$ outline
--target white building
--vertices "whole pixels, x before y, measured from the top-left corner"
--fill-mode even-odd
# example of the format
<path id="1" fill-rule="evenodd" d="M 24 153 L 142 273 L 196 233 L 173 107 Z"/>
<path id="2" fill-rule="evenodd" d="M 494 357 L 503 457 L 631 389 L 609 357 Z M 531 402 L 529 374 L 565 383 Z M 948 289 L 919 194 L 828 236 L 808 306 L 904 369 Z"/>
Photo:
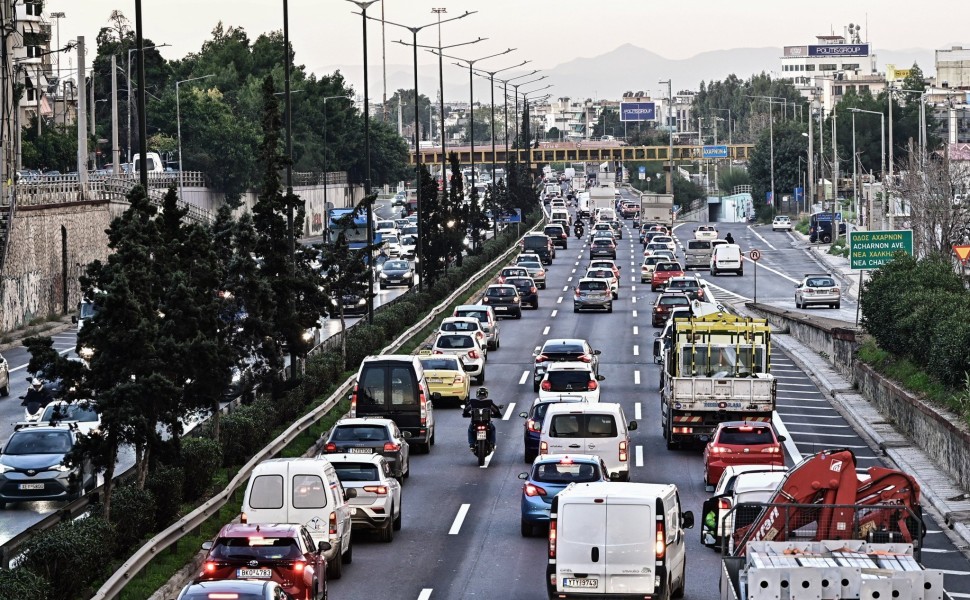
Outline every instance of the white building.
<path id="1" fill-rule="evenodd" d="M 52 70 L 50 49 L 51 25 L 42 15 L 43 3 L 28 0 L 22 4 L 15 4 L 15 33 L 13 47 L 13 62 L 16 81 L 24 85 L 24 91 L 19 103 L 19 116 L 21 125 L 25 127 L 30 120 L 40 114 L 47 121 L 53 116 L 53 109 L 48 90 L 50 85 L 58 80 Z"/>
<path id="2" fill-rule="evenodd" d="M 953 89 L 970 89 L 970 49 L 965 49 L 960 46 L 954 46 L 949 49 L 935 51 L 936 81 L 943 87 Z"/>
<path id="3" fill-rule="evenodd" d="M 792 46 L 785 46 L 781 62 L 781 77 L 787 79 L 807 98 L 818 98 L 827 110 L 831 110 L 849 90 L 859 93 L 869 92 L 876 96 L 886 85 L 886 78 L 878 74 L 876 58 L 869 42 L 861 40 L 860 27 L 850 24 L 843 35 L 818 35 L 815 44 Z"/>

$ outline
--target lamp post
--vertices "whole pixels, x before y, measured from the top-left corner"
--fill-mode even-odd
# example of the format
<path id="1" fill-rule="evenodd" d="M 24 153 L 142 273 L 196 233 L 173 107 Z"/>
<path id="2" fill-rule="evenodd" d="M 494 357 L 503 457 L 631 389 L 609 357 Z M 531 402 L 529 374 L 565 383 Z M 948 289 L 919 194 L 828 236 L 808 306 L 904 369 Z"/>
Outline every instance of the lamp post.
<path id="1" fill-rule="evenodd" d="M 131 69 L 132 53 L 140 50 L 137 46 L 136 48 L 130 48 L 127 52 L 127 70 L 126 74 L 127 82 L 127 140 L 128 162 L 133 164 L 132 143 L 132 84 Z M 140 49 L 141 53 L 145 50 L 171 46 L 167 43 L 149 46 Z M 139 89 L 145 85 L 143 79 L 139 84 Z M 144 60 L 139 60 L 140 65 Z M 143 71 L 143 66 L 139 68 Z"/>
<path id="2" fill-rule="evenodd" d="M 526 82 L 522 82 L 518 84 L 512 84 L 514 96 L 514 101 L 515 105 L 514 109 L 515 117 L 515 131 L 516 145 L 517 149 L 520 142 L 519 137 L 520 134 L 519 129 L 519 119 L 518 96 L 518 89 L 523 86 L 529 85 L 545 79 L 549 76 L 545 75 Z M 512 79 L 509 80 L 511 83 Z"/>
<path id="3" fill-rule="evenodd" d="M 495 128 L 494 119 L 495 115 L 494 92 L 494 88 L 495 74 L 511 69 L 520 67 L 532 61 L 530 60 L 525 60 L 521 63 L 493 71 L 475 71 L 482 77 L 482 73 L 487 74 L 490 81 L 491 99 L 491 110 L 490 117 L 492 154 L 491 167 L 491 185 L 495 184 L 495 155 L 496 151 L 495 144 Z"/>
<path id="4" fill-rule="evenodd" d="M 667 120 L 669 144 L 668 150 L 669 168 L 666 179 L 666 194 L 673 194 L 673 172 L 674 168 L 673 149 L 673 135 L 675 127 L 671 124 L 672 118 L 672 108 L 673 104 L 672 87 L 672 79 L 658 81 L 659 84 L 666 84 L 668 89 L 668 111 Z"/>
<path id="5" fill-rule="evenodd" d="M 733 145 L 733 128 L 732 123 L 731 110 L 729 109 L 712 108 L 712 110 L 724 112 L 728 112 L 727 124 L 728 122 L 729 145 Z"/>
<path id="6" fill-rule="evenodd" d="M 754 95 L 745 95 L 746 97 L 767 100 L 769 104 L 769 122 L 770 144 L 770 179 L 772 208 L 776 210 L 775 180 L 774 173 L 774 161 L 773 130 L 773 105 L 776 103 L 777 97 Z"/>
<path id="7" fill-rule="evenodd" d="M 506 153 L 506 162 L 508 162 L 509 139 L 508 135 L 509 131 L 508 112 L 508 97 L 507 90 L 508 84 L 512 81 L 526 77 L 529 77 L 539 72 L 538 70 L 534 70 L 530 73 L 511 78 L 505 80 L 497 79 L 500 83 L 503 83 L 504 113 L 504 134 Z"/>
<path id="8" fill-rule="evenodd" d="M 180 98 L 179 94 L 180 84 L 198 80 L 206 79 L 215 76 L 212 74 L 202 76 L 179 81 L 175 81 L 177 113 L 177 134 L 178 144 L 179 166 L 179 197 L 184 200 L 183 195 L 183 171 L 182 148 L 182 143 L 180 121 Z"/>
<path id="9" fill-rule="evenodd" d="M 880 115 L 881 123 L 881 179 L 885 188 L 886 184 L 886 143 L 885 114 L 881 112 L 854 108 L 849 109 L 853 114 L 853 153 L 855 156 L 855 138 L 854 119 L 856 113 L 863 113 Z M 872 208 L 872 198 L 870 193 L 868 208 L 867 224 L 871 230 Z"/>
<path id="10" fill-rule="evenodd" d="M 530 114 L 528 108 L 529 102 L 527 98 L 528 94 L 544 90 L 553 87 L 550 83 L 549 85 L 533 90 L 523 92 L 523 101 L 525 114 Z M 531 141 L 526 142 L 526 171 L 531 174 L 531 156 L 532 152 L 531 145 Z M 530 118 L 530 125 L 531 123 L 531 116 Z"/>

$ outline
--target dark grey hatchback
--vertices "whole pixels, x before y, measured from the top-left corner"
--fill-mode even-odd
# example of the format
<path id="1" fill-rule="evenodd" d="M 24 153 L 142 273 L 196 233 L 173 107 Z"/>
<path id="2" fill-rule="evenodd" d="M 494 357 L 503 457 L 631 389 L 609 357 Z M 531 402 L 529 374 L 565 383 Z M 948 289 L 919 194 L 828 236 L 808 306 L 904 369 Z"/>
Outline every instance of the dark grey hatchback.
<path id="1" fill-rule="evenodd" d="M 530 277 L 510 277 L 506 279 L 505 283 L 515 286 L 518 291 L 520 299 L 520 306 L 528 305 L 533 309 L 538 309 L 539 305 L 539 299 L 537 287 L 535 281 Z"/>
<path id="2" fill-rule="evenodd" d="M 616 260 L 616 245 L 610 238 L 595 238 L 590 243 L 589 258 L 602 257 L 607 257 Z"/>

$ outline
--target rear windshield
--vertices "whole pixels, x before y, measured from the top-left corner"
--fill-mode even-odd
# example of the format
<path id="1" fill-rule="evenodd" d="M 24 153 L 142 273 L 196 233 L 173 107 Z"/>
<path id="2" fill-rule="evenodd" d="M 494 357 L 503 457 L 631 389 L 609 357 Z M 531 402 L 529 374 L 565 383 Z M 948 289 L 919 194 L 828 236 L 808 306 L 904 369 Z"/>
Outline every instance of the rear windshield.
<path id="1" fill-rule="evenodd" d="M 668 288 L 679 289 L 698 289 L 700 284 L 695 280 L 674 280 L 668 283 Z"/>
<path id="2" fill-rule="evenodd" d="M 536 465 L 533 469 L 531 479 L 539 483 L 566 484 L 575 482 L 580 483 L 599 481 L 601 478 L 599 466 L 591 463 L 544 463 Z"/>
<path id="3" fill-rule="evenodd" d="M 371 365 L 363 368 L 357 389 L 357 405 L 359 411 L 366 410 L 368 406 L 377 406 L 382 408 L 388 404 L 397 405 L 417 405 L 419 400 L 415 386 L 414 375 L 409 366 L 396 366 L 386 367 L 379 365 Z M 390 390 L 387 385 L 389 375 L 390 381 Z M 391 397 L 386 396 L 389 390 Z"/>
<path id="4" fill-rule="evenodd" d="M 377 466 L 371 463 L 354 463 L 332 462 L 338 477 L 342 482 L 379 481 L 379 474 Z"/>
<path id="5" fill-rule="evenodd" d="M 650 265 L 656 265 L 662 262 L 666 262 L 668 260 L 667 257 L 661 256 L 650 256 L 645 259 L 645 264 Z"/>
<path id="6" fill-rule="evenodd" d="M 706 240 L 694 240 L 688 242 L 688 250 L 707 250 L 711 249 L 711 242 Z"/>
<path id="7" fill-rule="evenodd" d="M 576 391 L 586 391 L 590 377 L 589 373 L 584 371 L 549 371 L 547 374 L 547 380 L 551 386 L 551 391 L 559 392 Z"/>
<path id="8" fill-rule="evenodd" d="M 563 414 L 554 416 L 549 428 L 550 436 L 562 438 L 578 438 L 617 437 L 617 428 L 613 416 L 609 414 L 577 414 Z"/>
<path id="9" fill-rule="evenodd" d="M 466 349 L 473 348 L 474 346 L 473 338 L 466 335 L 440 335 L 435 345 L 435 346 L 442 349 Z"/>
<path id="10" fill-rule="evenodd" d="M 486 295 L 492 297 L 511 297 L 516 295 L 515 289 L 507 287 L 502 287 L 500 288 L 490 288 L 486 290 Z"/>
<path id="11" fill-rule="evenodd" d="M 607 283 L 604 281 L 581 281 L 578 288 L 582 291 L 605 291 L 607 288 Z"/>
<path id="12" fill-rule="evenodd" d="M 456 321 L 454 322 L 446 322 L 442 323 L 441 330 L 446 331 L 466 332 L 477 331 L 480 327 L 479 323 Z"/>
<path id="13" fill-rule="evenodd" d="M 544 232 L 548 235 L 560 235 L 564 232 L 562 226 L 549 226 L 544 229 Z"/>
<path id="14" fill-rule="evenodd" d="M 331 439 L 334 441 L 385 441 L 389 439 L 387 428 L 383 426 L 363 425 L 346 425 L 344 426 L 337 426 Z"/>
<path id="15" fill-rule="evenodd" d="M 531 288 L 533 285 L 533 281 L 529 278 L 508 278 L 506 282 L 519 288 Z"/>
<path id="16" fill-rule="evenodd" d="M 836 284 L 834 280 L 830 278 L 824 277 L 819 278 L 809 278 L 806 283 L 807 287 L 834 287 Z"/>
<path id="17" fill-rule="evenodd" d="M 590 270 L 586 275 L 586 277 L 594 278 L 607 279 L 612 279 L 614 276 L 613 272 L 608 270 Z"/>
<path id="18" fill-rule="evenodd" d="M 527 270 L 523 268 L 507 268 L 502 270 L 502 275 L 507 277 L 510 276 L 523 276 L 527 275 Z"/>
<path id="19" fill-rule="evenodd" d="M 46 423 L 52 420 L 72 421 L 83 422 L 97 422 L 99 418 L 93 404 L 87 403 L 82 405 L 74 404 L 48 406 L 41 417 L 40 422 Z"/>
<path id="20" fill-rule="evenodd" d="M 593 241 L 593 245 L 600 246 L 607 246 L 612 245 L 612 241 L 606 238 L 600 238 Z"/>
<path id="21" fill-rule="evenodd" d="M 547 346 L 542 349 L 542 353 L 546 355 L 581 355 L 585 353 L 585 351 L 583 347 L 579 345 L 569 344 L 556 344 L 551 346 Z M 587 282 L 590 283 L 599 283 L 605 285 L 605 282 Z"/>
<path id="22" fill-rule="evenodd" d="M 722 444 L 737 445 L 749 445 L 774 444 L 774 437 L 769 427 L 751 427 L 749 428 L 726 428 L 722 430 L 718 438 L 718 443 Z"/>
<path id="23" fill-rule="evenodd" d="M 250 537 L 227 537 L 218 539 L 211 552 L 211 557 L 224 560 L 298 560 L 304 558 L 295 538 L 259 537 Z"/>
<path id="24" fill-rule="evenodd" d="M 691 304 L 687 297 L 683 296 L 664 296 L 659 299 L 659 305 L 670 306 L 687 306 Z"/>
<path id="25" fill-rule="evenodd" d="M 478 319 L 482 323 L 488 323 L 488 315 L 486 310 L 465 310 L 457 312 L 459 313 L 455 316 L 474 318 Z"/>
<path id="26" fill-rule="evenodd" d="M 677 263 L 660 263 L 656 266 L 658 271 L 682 271 L 681 266 Z"/>
<path id="27" fill-rule="evenodd" d="M 422 358 L 420 361 L 425 370 L 442 370 L 461 371 L 461 369 L 456 358 L 448 357 L 442 357 L 440 358 Z"/>

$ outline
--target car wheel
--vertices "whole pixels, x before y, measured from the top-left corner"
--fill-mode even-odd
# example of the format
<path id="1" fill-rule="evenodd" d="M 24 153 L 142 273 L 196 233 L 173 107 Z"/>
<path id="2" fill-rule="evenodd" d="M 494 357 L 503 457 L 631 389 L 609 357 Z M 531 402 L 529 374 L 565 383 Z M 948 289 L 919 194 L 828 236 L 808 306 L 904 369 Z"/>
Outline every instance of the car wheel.
<path id="1" fill-rule="evenodd" d="M 802 309 L 802 306 L 800 301 L 799 301 L 797 297 L 796 296 L 795 303 L 795 307 L 798 309 Z"/>
<path id="2" fill-rule="evenodd" d="M 379 533 L 380 540 L 384 543 L 390 543 L 393 541 L 394 533 L 393 520 L 389 519 L 382 528 Z M 394 508 L 392 504 L 391 511 L 392 516 L 393 514 Z"/>
<path id="3" fill-rule="evenodd" d="M 545 282 L 542 282 L 539 286 L 539 288 L 544 290 L 547 289 L 547 286 Z"/>
<path id="4" fill-rule="evenodd" d="M 533 537 L 534 531 L 533 525 L 524 519 L 520 519 L 520 528 L 521 536 L 526 538 Z"/>
<path id="5" fill-rule="evenodd" d="M 737 273 L 739 277 L 740 276 L 743 276 L 743 269 L 739 269 Z"/>
<path id="6" fill-rule="evenodd" d="M 613 312 L 613 308 L 612 301 L 607 307 L 607 313 L 611 313 Z"/>
<path id="7" fill-rule="evenodd" d="M 435 429 L 436 428 L 432 427 L 429 444 L 429 446 L 431 446 L 435 445 Z"/>
<path id="8" fill-rule="evenodd" d="M 403 498 L 401 503 L 398 507 L 398 514 L 394 517 L 393 522 L 393 530 L 400 531 L 402 527 L 403 507 Z"/>
<path id="9" fill-rule="evenodd" d="M 0 389 L 0 397 L 7 397 L 9 394 L 9 386 L 5 386 L 1 388 Z"/>
<path id="10" fill-rule="evenodd" d="M 535 301 L 533 304 L 532 308 L 533 310 L 537 310 L 539 309 L 539 305 L 538 301 Z"/>
<path id="11" fill-rule="evenodd" d="M 409 460 L 406 464 L 406 468 L 403 474 L 403 478 L 405 479 L 409 478 L 410 474 L 410 465 Z"/>
<path id="12" fill-rule="evenodd" d="M 678 588 L 672 592 L 672 598 L 678 599 L 683 598 L 685 594 L 686 582 L 686 564 L 687 560 L 685 555 L 684 563 L 680 582 Z"/>
<path id="13" fill-rule="evenodd" d="M 541 382 L 539 381 L 535 381 L 534 379 L 533 386 L 533 391 L 535 392 L 539 392 Z M 579 310 L 575 311 L 578 312 L 578 311 Z"/>
<path id="14" fill-rule="evenodd" d="M 476 379 L 476 385 L 481 385 L 485 383 L 485 371 L 484 366 L 481 373 Z"/>
<path id="15" fill-rule="evenodd" d="M 651 285 L 651 290 L 652 292 L 656 292 L 658 288 L 656 287 L 658 286 Z"/>
<path id="16" fill-rule="evenodd" d="M 839 303 L 841 302 L 838 302 L 833 305 L 833 308 L 838 309 L 840 309 L 841 304 Z"/>
<path id="17" fill-rule="evenodd" d="M 612 294 L 612 298 L 615 300 L 618 299 L 618 292 L 613 292 Z"/>
<path id="18" fill-rule="evenodd" d="M 515 313 L 515 319 L 520 319 L 522 318 L 522 314 L 521 309 L 519 311 Z"/>
<path id="19" fill-rule="evenodd" d="M 345 559 L 342 552 L 342 548 L 339 548 L 337 554 L 334 559 L 328 562 L 327 567 L 327 578 L 331 580 L 336 580 L 341 579 L 343 563 Z"/>
<path id="20" fill-rule="evenodd" d="M 529 464 L 533 462 L 538 455 L 538 451 L 532 451 L 525 449 L 523 456 L 523 462 Z"/>

